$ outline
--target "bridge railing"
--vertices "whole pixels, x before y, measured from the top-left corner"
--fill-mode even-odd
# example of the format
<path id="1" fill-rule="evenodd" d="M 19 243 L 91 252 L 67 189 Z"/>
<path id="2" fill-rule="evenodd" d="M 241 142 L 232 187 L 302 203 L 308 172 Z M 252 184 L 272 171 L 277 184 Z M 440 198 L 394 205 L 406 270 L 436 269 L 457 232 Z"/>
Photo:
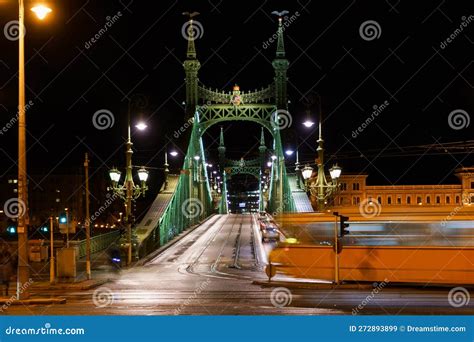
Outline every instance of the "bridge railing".
<path id="1" fill-rule="evenodd" d="M 110 232 L 94 236 L 90 238 L 91 244 L 91 254 L 96 253 L 102 251 L 106 249 L 115 242 L 117 242 L 120 238 L 120 231 L 116 230 Z M 86 240 L 82 240 L 78 242 L 70 242 L 73 247 L 76 247 L 77 251 L 76 255 L 79 259 L 86 256 Z"/>
<path id="2" fill-rule="evenodd" d="M 199 121 L 198 115 L 196 114 L 194 121 L 188 149 L 183 163 L 183 167 L 179 176 L 177 185 L 171 199 L 154 229 L 140 244 L 139 249 L 139 256 L 142 257 L 168 242 L 178 235 L 186 229 L 199 223 L 212 214 L 212 200 L 209 182 L 206 168 L 206 164 L 203 145 L 199 133 L 199 129 L 198 125 Z"/>

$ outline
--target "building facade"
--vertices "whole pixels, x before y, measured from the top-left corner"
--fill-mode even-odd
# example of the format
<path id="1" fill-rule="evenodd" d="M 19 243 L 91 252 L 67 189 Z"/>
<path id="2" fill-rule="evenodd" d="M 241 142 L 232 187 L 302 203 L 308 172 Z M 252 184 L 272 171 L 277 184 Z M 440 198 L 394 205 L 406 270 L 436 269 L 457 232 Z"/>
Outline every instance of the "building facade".
<path id="1" fill-rule="evenodd" d="M 474 167 L 459 168 L 454 172 L 460 181 L 460 184 L 438 185 L 367 185 L 367 179 L 368 175 L 358 175 L 342 174 L 339 180 L 340 189 L 333 200 L 333 205 L 338 207 L 357 206 L 363 201 L 373 201 L 385 206 L 428 206 L 432 207 L 441 206 L 457 206 L 474 204 Z"/>

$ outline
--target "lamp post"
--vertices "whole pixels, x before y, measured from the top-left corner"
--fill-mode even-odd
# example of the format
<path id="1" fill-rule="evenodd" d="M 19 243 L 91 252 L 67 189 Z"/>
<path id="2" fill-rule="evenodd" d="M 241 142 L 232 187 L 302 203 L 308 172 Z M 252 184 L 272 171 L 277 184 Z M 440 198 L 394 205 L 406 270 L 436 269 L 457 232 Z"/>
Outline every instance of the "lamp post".
<path id="1" fill-rule="evenodd" d="M 317 167 L 317 173 L 316 182 L 313 184 L 308 184 L 308 180 L 312 175 L 313 170 L 308 164 L 303 168 L 302 173 L 305 183 L 306 190 L 310 192 L 311 195 L 317 197 L 317 210 L 322 211 L 325 207 L 327 198 L 333 196 L 339 188 L 338 180 L 341 174 L 342 169 L 336 164 L 329 170 L 331 178 L 331 182 L 328 182 L 325 175 L 324 166 L 324 152 L 322 134 L 322 114 L 320 108 L 319 132 L 319 136 L 317 141 L 318 145 L 317 149 L 318 157 L 316 161 Z"/>
<path id="2" fill-rule="evenodd" d="M 18 74 L 19 82 L 18 128 L 18 201 L 20 206 L 23 206 L 23 210 L 18 213 L 18 226 L 17 230 L 18 236 L 18 269 L 17 292 L 17 299 L 29 299 L 29 294 L 28 285 L 29 279 L 28 250 L 28 226 L 29 222 L 28 211 L 28 204 L 26 158 L 26 134 L 25 129 L 26 125 L 25 108 L 25 71 L 24 48 L 24 37 L 25 33 L 24 18 L 24 0 L 19 0 L 19 27 L 18 31 L 19 45 L 19 70 Z M 43 5 L 32 7 L 32 10 L 41 21 L 52 10 Z"/>
<path id="3" fill-rule="evenodd" d="M 137 173 L 140 181 L 140 185 L 135 185 L 133 179 L 133 172 L 132 158 L 133 152 L 132 148 L 133 144 L 131 140 L 130 116 L 131 108 L 131 102 L 129 102 L 128 109 L 128 125 L 127 129 L 128 135 L 127 142 L 125 143 L 126 165 L 126 172 L 124 181 L 122 185 L 119 185 L 121 173 L 118 169 L 114 168 L 109 171 L 109 175 L 112 182 L 112 186 L 111 190 L 117 195 L 125 201 L 125 214 L 124 218 L 127 228 L 127 238 L 126 242 L 127 250 L 127 265 L 130 265 L 132 260 L 132 241 L 136 240 L 132 238 L 132 201 L 145 194 L 148 189 L 146 182 L 148 178 L 148 171 L 143 167 L 140 168 Z"/>

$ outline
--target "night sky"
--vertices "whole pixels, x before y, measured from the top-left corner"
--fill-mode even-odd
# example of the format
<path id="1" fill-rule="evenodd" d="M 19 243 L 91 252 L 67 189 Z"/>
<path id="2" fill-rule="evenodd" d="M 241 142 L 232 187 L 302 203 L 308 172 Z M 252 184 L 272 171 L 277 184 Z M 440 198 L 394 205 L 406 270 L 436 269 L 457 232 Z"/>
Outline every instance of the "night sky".
<path id="1" fill-rule="evenodd" d="M 203 36 L 196 41 L 198 58 L 201 62 L 200 81 L 207 86 L 229 91 L 235 83 L 246 91 L 267 86 L 273 79 L 272 60 L 275 54 L 275 44 L 263 45 L 276 31 L 277 20 L 271 11 L 284 9 L 300 15 L 285 31 L 286 53 L 290 62 L 288 90 L 293 125 L 282 133 L 285 146 L 298 144 L 302 161 L 315 162 L 316 131 L 307 129 L 301 124 L 308 109 L 316 122 L 318 114 L 318 94 L 322 98 L 323 132 L 330 166 L 336 160 L 346 173 L 369 173 L 369 184 L 456 183 L 451 174 L 456 167 L 474 165 L 473 155 L 466 152 L 455 154 L 453 149 L 444 150 L 442 143 L 474 140 L 473 71 L 472 60 L 474 19 L 471 2 L 465 1 L 285 1 L 161 1 L 106 0 L 96 1 L 71 0 L 51 2 L 54 12 L 42 23 L 28 10 L 26 24 L 26 65 L 27 100 L 34 103 L 27 113 L 29 173 L 68 172 L 81 166 L 84 152 L 90 152 L 93 167 L 102 172 L 113 165 L 124 165 L 123 141 L 126 135 L 126 118 L 128 98 L 139 98 L 141 103 L 131 110 L 134 122 L 140 118 L 148 121 L 148 132 L 133 132 L 134 164 L 162 168 L 165 145 L 185 150 L 187 142 L 173 137 L 173 132 L 184 123 L 184 71 L 182 66 L 187 44 L 180 31 L 186 20 L 182 11 L 199 11 L 198 21 L 203 25 Z M 10 41 L 3 33 L 0 37 L 0 126 L 4 126 L 15 115 L 17 103 L 17 59 L 18 41 Z M 255 154 L 260 128 L 253 124 L 234 123 L 225 125 L 227 150 L 234 159 Z M 2 162 L 0 168 L 3 175 L 16 173 L 17 125 L 0 135 Z M 16 1 L 0 0 L 0 28 L 17 19 Z M 97 130 L 92 123 L 93 113 L 102 109 L 112 111 L 115 123 L 110 129 Z M 217 156 L 217 139 L 219 127 L 215 126 L 203 137 L 211 160 Z M 359 31 L 361 24 L 369 20 L 377 23 L 380 28 L 378 38 L 364 40 Z M 466 127 L 453 130 L 448 121 L 449 114 L 456 110 L 472 122 Z M 389 104 L 355 139 L 353 132 L 372 114 L 374 105 L 379 106 L 385 102 Z M 89 42 L 114 14 L 119 17 L 95 43 Z M 170 164 L 176 170 L 182 165 L 182 154 Z M 161 170 L 151 171 L 151 179 L 160 179 Z M 464 30 L 458 34 L 454 33 L 461 25 Z M 454 34 L 451 42 L 444 42 Z"/>

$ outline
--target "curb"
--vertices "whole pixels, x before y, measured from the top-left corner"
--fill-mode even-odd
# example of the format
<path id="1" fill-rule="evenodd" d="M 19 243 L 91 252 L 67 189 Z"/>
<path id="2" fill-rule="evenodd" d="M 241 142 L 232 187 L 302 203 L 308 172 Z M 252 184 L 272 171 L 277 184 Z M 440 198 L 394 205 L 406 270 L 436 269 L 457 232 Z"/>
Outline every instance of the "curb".
<path id="1" fill-rule="evenodd" d="M 39 283 L 32 286 L 32 290 L 46 290 L 44 289 L 51 290 L 87 290 L 98 287 L 110 281 L 107 279 L 102 279 L 100 280 L 90 280 L 82 281 L 74 283 L 59 283 L 51 284 L 48 282 Z"/>
<path id="2" fill-rule="evenodd" d="M 372 284 L 355 284 L 351 283 L 347 284 L 340 284 L 338 285 L 330 283 L 315 283 L 301 282 L 279 281 L 263 281 L 256 280 L 252 281 L 252 285 L 258 285 L 264 287 L 283 287 L 299 289 L 316 289 L 320 290 L 331 289 L 370 289 L 374 287 Z"/>
<path id="3" fill-rule="evenodd" d="M 42 298 L 35 298 L 22 300 L 12 299 L 12 297 L 8 298 L 0 298 L 0 305 L 9 305 L 7 306 L 14 305 L 34 305 L 34 304 L 38 305 L 59 304 L 65 304 L 66 302 L 66 298 L 62 297 Z"/>
<path id="4" fill-rule="evenodd" d="M 378 286 L 373 284 L 379 284 L 383 282 L 359 283 L 350 282 L 346 283 L 342 283 L 338 285 L 331 283 L 298 282 L 282 281 L 255 280 L 251 282 L 254 285 L 258 285 L 262 287 L 283 287 L 299 289 L 313 289 L 317 290 L 334 289 L 358 289 L 362 290 L 367 289 L 372 289 Z M 444 290 L 452 288 L 454 285 L 446 284 L 431 284 L 431 285 L 412 283 L 390 283 L 385 284 L 384 288 L 415 288 L 437 290 Z M 474 291 L 474 286 L 471 284 L 457 285 Z"/>

